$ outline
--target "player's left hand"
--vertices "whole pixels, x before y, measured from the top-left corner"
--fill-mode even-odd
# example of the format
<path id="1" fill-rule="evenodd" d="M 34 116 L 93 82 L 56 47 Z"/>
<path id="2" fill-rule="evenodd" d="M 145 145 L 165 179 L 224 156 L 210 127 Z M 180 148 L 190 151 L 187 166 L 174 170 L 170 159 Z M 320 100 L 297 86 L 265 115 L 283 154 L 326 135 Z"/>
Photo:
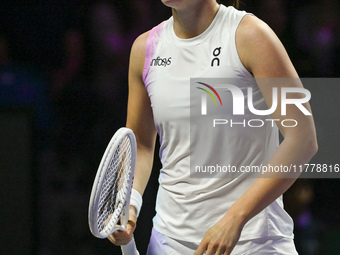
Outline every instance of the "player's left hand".
<path id="1" fill-rule="evenodd" d="M 220 255 L 229 255 L 232 251 L 239 239 L 243 226 L 244 225 L 240 223 L 232 217 L 227 214 L 224 217 L 205 233 L 204 237 L 201 242 L 198 248 L 193 255 L 215 255 L 213 254 Z"/>

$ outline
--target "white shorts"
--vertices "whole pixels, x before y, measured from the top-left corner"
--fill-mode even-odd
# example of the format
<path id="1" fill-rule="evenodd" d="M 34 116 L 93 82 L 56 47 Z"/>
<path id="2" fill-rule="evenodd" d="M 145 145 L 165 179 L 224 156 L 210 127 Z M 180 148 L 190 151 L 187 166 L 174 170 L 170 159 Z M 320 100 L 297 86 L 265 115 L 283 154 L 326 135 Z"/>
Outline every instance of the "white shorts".
<path id="1" fill-rule="evenodd" d="M 245 241 L 239 241 L 230 255 L 298 255 L 297 251 L 296 251 L 293 239 L 291 239 L 280 237 L 272 237 L 269 239 L 257 239 Z M 183 241 L 170 238 L 158 232 L 153 228 L 148 248 L 147 255 L 158 255 L 162 254 L 171 255 L 191 255 L 195 252 L 198 247 L 198 243 L 188 242 Z"/>

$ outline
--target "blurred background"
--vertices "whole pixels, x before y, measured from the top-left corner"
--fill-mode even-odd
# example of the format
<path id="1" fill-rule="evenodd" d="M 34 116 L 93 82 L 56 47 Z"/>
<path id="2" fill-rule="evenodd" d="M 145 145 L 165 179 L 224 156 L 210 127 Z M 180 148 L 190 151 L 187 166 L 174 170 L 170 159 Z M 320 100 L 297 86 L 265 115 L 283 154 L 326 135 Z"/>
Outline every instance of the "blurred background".
<path id="1" fill-rule="evenodd" d="M 127 97 L 127 73 L 130 47 L 136 37 L 169 17 L 172 12 L 158 0 L 30 0 L 2 0 L 0 5 L 0 197 L 2 202 L 0 214 L 0 254 L 42 255 L 69 254 L 120 254 L 120 250 L 107 241 L 94 238 L 88 229 L 87 210 L 92 183 L 103 152 L 110 138 L 118 128 L 125 125 Z M 252 12 L 270 25 L 284 44 L 297 70 L 301 77 L 325 78 L 322 85 L 308 88 L 313 93 L 311 102 L 317 127 L 320 150 L 312 162 L 330 164 L 340 163 L 339 154 L 340 123 L 339 112 L 340 106 L 338 98 L 340 88 L 336 78 L 340 75 L 340 29 L 339 1 L 335 0 L 261 0 L 257 1 L 243 0 L 239 8 Z M 301 255 L 340 255 L 340 179 L 299 179 L 285 196 L 286 208 L 295 221 L 295 237 L 298 250 Z M 154 202 L 157 189 L 157 178 L 160 165 L 157 152 L 152 176 L 144 197 L 144 202 L 135 236 L 141 254 L 145 254 L 151 228 L 151 220 L 154 214 Z"/>

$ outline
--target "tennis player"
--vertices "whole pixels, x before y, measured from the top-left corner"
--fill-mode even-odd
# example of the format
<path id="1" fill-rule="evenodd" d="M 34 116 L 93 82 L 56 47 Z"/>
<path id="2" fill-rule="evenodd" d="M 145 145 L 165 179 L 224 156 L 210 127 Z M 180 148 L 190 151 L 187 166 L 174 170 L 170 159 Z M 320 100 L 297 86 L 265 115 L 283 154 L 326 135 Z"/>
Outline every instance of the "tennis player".
<path id="1" fill-rule="evenodd" d="M 276 128 L 263 127 L 267 132 L 245 132 L 241 127 L 232 134 L 210 134 L 211 140 L 206 140 L 201 134 L 204 130 L 190 130 L 190 77 L 225 77 L 237 79 L 235 86 L 253 86 L 254 93 L 261 92 L 257 102 L 268 107 L 272 106 L 272 85 L 259 82 L 255 84 L 243 84 L 255 77 L 259 81 L 263 78 L 299 78 L 283 46 L 272 30 L 263 22 L 254 16 L 230 6 L 226 6 L 213 0 L 163 0 L 164 4 L 172 9 L 172 17 L 136 39 L 131 51 L 129 74 L 129 93 L 127 125 L 136 135 L 138 147 L 136 170 L 131 201 L 132 208 L 127 232 L 116 232 L 109 237 L 110 241 L 116 245 L 126 244 L 132 237 L 136 224 L 142 201 L 141 197 L 147 184 L 152 167 L 156 135 L 158 133 L 160 141 L 160 155 L 162 166 L 159 177 L 159 187 L 156 204 L 156 215 L 153 220 L 153 228 L 148 250 L 148 255 L 173 254 L 183 255 L 190 254 L 200 255 L 223 254 L 258 254 L 262 255 L 273 254 L 297 254 L 293 239 L 293 222 L 283 208 L 282 195 L 294 182 L 295 178 L 232 178 L 190 178 L 190 152 L 196 149 L 194 144 L 205 144 L 208 157 L 200 159 L 206 163 L 222 161 L 236 166 L 268 164 L 272 166 L 300 165 L 308 162 L 317 151 L 316 133 L 312 116 L 305 115 L 294 105 L 288 107 L 285 119 L 295 119 L 299 124 L 293 128 L 278 123 Z M 279 100 L 277 109 L 272 115 L 273 119 L 282 119 Z M 282 144 L 278 144 L 278 128 L 284 137 Z M 196 142 L 190 147 L 190 131 Z M 218 150 L 210 151 L 216 145 L 216 141 L 220 141 Z M 290 86 L 302 87 L 302 84 L 294 84 Z M 308 103 L 303 105 L 310 111 Z"/>

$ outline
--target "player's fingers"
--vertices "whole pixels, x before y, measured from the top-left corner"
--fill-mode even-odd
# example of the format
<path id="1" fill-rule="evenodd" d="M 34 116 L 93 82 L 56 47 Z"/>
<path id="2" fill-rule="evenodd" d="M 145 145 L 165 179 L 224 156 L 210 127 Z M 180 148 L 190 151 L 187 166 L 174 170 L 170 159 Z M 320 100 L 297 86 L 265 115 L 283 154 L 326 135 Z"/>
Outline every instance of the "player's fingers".
<path id="1" fill-rule="evenodd" d="M 116 238 L 112 235 L 111 234 L 108 238 L 109 241 L 115 245 L 119 246 L 118 245 Z"/>
<path id="2" fill-rule="evenodd" d="M 208 248 L 205 254 L 206 255 L 214 255 L 216 250 L 217 249 L 213 247 L 215 246 L 208 246 Z M 220 253 L 215 253 L 218 254 Z"/>
<path id="3" fill-rule="evenodd" d="M 132 222 L 136 222 L 137 220 L 137 215 L 136 208 L 134 206 L 130 206 L 129 215 L 129 220 L 134 221 Z"/>
<path id="4" fill-rule="evenodd" d="M 114 236 L 115 239 L 122 239 L 127 237 L 128 235 L 126 231 L 116 230 L 118 231 L 116 231 L 111 235 Z"/>
<path id="5" fill-rule="evenodd" d="M 227 252 L 226 248 L 222 246 L 223 247 L 218 248 L 214 254 L 219 255 L 228 255 L 231 253 Z"/>
<path id="6" fill-rule="evenodd" d="M 114 244 L 118 246 L 127 244 L 132 238 L 132 236 L 129 236 L 126 231 L 116 231 L 107 238 Z"/>
<path id="7" fill-rule="evenodd" d="M 198 248 L 195 252 L 194 255 L 203 255 L 206 250 L 206 246 L 205 243 L 201 242 Z"/>
<path id="8" fill-rule="evenodd" d="M 126 229 L 127 235 L 132 236 L 133 233 L 136 227 L 136 222 L 131 221 L 129 220 L 127 224 Z"/>

